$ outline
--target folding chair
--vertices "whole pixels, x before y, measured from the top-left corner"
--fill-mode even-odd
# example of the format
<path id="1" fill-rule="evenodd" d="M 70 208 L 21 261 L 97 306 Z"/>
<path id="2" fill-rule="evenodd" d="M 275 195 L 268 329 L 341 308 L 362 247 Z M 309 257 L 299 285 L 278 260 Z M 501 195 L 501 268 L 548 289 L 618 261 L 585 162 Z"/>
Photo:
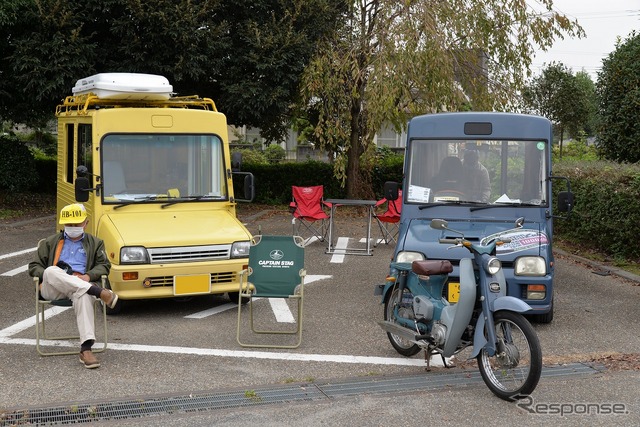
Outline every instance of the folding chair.
<path id="1" fill-rule="evenodd" d="M 313 237 L 323 242 L 328 231 L 328 222 L 329 216 L 325 210 L 331 208 L 331 204 L 324 202 L 323 197 L 323 185 L 306 187 L 292 186 L 292 190 L 293 200 L 290 204 L 290 210 L 293 216 L 292 221 L 294 236 L 301 236 L 301 226 L 306 229 L 306 234 L 312 234 L 304 240 L 307 242 Z M 318 221 L 321 221 L 318 227 L 313 224 Z"/>
<path id="2" fill-rule="evenodd" d="M 374 207 L 373 216 L 377 221 L 381 232 L 382 238 L 385 244 L 389 244 L 390 241 L 397 242 L 396 240 L 399 230 L 399 223 L 401 215 L 402 201 L 402 191 L 398 190 L 398 198 L 395 200 L 389 200 L 386 197 L 378 201 Z M 380 211 L 384 208 L 383 205 L 387 208 L 381 213 L 376 212 L 376 210 Z M 373 246 L 377 246 L 377 239 Z"/>
<path id="3" fill-rule="evenodd" d="M 298 348 L 302 338 L 303 299 L 304 294 L 303 289 L 306 272 L 304 268 L 304 240 L 299 236 L 266 236 L 258 235 L 253 238 L 250 249 L 248 269 L 244 270 L 240 273 L 240 280 L 238 310 L 237 342 L 244 347 L 279 348 Z M 275 298 L 291 299 L 297 301 L 297 318 L 293 319 L 298 327 L 294 330 L 290 327 L 274 327 L 266 329 L 258 329 L 254 321 L 254 300 L 260 298 L 268 299 Z M 248 299 L 249 321 L 253 334 L 297 335 L 297 343 L 290 345 L 286 345 L 243 342 L 241 338 L 242 313 L 243 307 L 241 303 L 243 298 Z M 266 323 L 265 315 L 260 315 L 260 323 Z"/>
<path id="4" fill-rule="evenodd" d="M 47 316 L 44 309 L 48 306 L 57 307 L 72 307 L 72 302 L 70 299 L 48 300 L 43 299 L 40 294 L 40 285 L 38 277 L 34 277 L 36 306 L 36 350 L 42 356 L 67 355 L 78 354 L 78 350 L 68 351 L 43 351 L 41 345 L 41 339 L 48 340 L 61 340 L 80 339 L 79 334 L 59 336 L 49 336 L 46 331 L 45 322 Z M 96 298 L 94 304 L 94 315 L 96 316 L 97 309 L 95 305 L 98 304 L 102 306 L 103 338 L 103 347 L 93 350 L 94 353 L 103 352 L 107 347 L 107 307 L 101 300 Z M 103 275 L 101 278 L 101 286 L 105 287 L 107 276 Z"/>

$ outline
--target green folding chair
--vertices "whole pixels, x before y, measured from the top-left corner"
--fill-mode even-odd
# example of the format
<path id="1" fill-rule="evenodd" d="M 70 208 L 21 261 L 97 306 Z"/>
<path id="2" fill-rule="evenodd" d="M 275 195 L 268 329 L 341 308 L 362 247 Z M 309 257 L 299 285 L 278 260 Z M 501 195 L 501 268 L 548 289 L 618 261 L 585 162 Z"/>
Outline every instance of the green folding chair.
<path id="1" fill-rule="evenodd" d="M 279 348 L 298 348 L 302 338 L 303 296 L 304 278 L 306 274 L 304 267 L 304 239 L 299 236 L 265 236 L 259 235 L 254 237 L 250 248 L 248 268 L 240 273 L 240 280 L 238 310 L 237 342 L 244 347 Z M 297 326 L 295 330 L 286 327 L 263 329 L 257 328 L 254 319 L 254 311 L 253 302 L 259 298 L 269 299 L 274 298 L 290 299 L 297 301 L 297 318 L 294 319 Z M 253 334 L 292 335 L 297 335 L 297 343 L 289 345 L 242 342 L 241 330 L 244 323 L 242 315 L 243 307 L 242 303 L 243 299 L 248 299 L 249 321 Z M 267 323 L 266 316 L 260 315 L 260 324 Z"/>

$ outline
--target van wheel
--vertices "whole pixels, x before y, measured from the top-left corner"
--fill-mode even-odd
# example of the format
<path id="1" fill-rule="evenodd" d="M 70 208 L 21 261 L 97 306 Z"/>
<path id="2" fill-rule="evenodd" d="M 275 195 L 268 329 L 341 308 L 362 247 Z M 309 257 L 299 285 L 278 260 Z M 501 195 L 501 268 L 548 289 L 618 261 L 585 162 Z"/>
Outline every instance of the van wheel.
<path id="1" fill-rule="evenodd" d="M 548 324 L 552 322 L 554 315 L 554 301 L 552 298 L 551 307 L 548 313 L 532 315 L 530 317 L 532 322 L 542 324 Z"/>
<path id="2" fill-rule="evenodd" d="M 228 296 L 232 303 L 238 304 L 239 292 L 227 292 Z M 249 302 L 249 298 L 245 297 L 243 297 L 241 303 L 243 305 L 247 304 Z"/>

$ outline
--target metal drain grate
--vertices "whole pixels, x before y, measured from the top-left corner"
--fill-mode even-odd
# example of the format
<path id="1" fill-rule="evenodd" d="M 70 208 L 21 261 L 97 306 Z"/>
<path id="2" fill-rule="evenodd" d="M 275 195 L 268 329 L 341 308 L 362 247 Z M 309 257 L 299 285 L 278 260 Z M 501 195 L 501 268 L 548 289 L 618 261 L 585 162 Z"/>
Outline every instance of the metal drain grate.
<path id="1" fill-rule="evenodd" d="M 405 392 L 416 390 L 432 390 L 455 386 L 466 386 L 483 383 L 478 371 L 463 371 L 459 372 L 426 373 L 421 375 L 381 377 L 354 378 L 342 381 L 322 384 L 297 384 L 263 387 L 250 390 L 240 390 L 167 396 L 161 396 L 115 401 L 108 401 L 8 410 L 0 413 L 0 426 L 31 425 L 54 425 L 88 423 L 98 421 L 128 419 L 157 415 L 181 414 L 222 409 L 291 402 L 319 400 L 346 396 L 376 393 Z M 597 373 L 604 367 L 577 363 L 543 368 L 542 377 L 579 376 Z"/>

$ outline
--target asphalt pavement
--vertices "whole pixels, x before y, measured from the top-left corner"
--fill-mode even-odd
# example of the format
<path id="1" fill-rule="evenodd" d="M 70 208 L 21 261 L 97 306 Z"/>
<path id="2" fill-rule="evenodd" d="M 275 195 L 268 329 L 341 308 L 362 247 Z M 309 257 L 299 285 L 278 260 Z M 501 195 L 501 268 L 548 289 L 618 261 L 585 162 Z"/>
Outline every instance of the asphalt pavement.
<path id="1" fill-rule="evenodd" d="M 557 252 L 556 317 L 550 325 L 534 325 L 542 344 L 545 365 L 542 378 L 530 400 L 517 403 L 504 402 L 491 394 L 480 379 L 476 369 L 462 365 L 425 372 L 421 354 L 409 359 L 397 355 L 375 322 L 382 317 L 382 308 L 372 288 L 384 278 L 393 247 L 382 244 L 375 248 L 372 256 L 346 256 L 341 260 L 324 253 L 327 245 L 314 241 L 306 249 L 305 266 L 315 281 L 307 286 L 303 344 L 298 350 L 262 351 L 241 349 L 235 342 L 236 310 L 230 309 L 198 319 L 212 309 L 222 310 L 229 305 L 224 297 L 209 297 L 186 301 L 139 302 L 121 315 L 109 317 L 109 349 L 99 357 L 104 365 L 98 370 L 84 370 L 75 356 L 43 358 L 35 352 L 32 327 L 27 324 L 34 310 L 32 288 L 23 267 L 33 255 L 29 248 L 54 230 L 54 217 L 1 225 L 0 284 L 5 298 L 0 299 L 0 426 L 42 422 L 90 422 L 94 425 L 178 426 L 233 425 L 348 425 L 352 426 L 441 424 L 452 425 L 504 422 L 526 426 L 553 423 L 561 425 L 640 425 L 640 372 L 636 363 L 624 362 L 640 348 L 638 302 L 640 298 L 640 278 L 563 253 Z M 291 234 L 291 218 L 286 212 L 266 211 L 242 218 L 252 233 Z M 358 246 L 366 231 L 361 213 L 355 210 L 338 217 L 336 235 Z M 373 237 L 380 236 L 373 223 Z"/>

